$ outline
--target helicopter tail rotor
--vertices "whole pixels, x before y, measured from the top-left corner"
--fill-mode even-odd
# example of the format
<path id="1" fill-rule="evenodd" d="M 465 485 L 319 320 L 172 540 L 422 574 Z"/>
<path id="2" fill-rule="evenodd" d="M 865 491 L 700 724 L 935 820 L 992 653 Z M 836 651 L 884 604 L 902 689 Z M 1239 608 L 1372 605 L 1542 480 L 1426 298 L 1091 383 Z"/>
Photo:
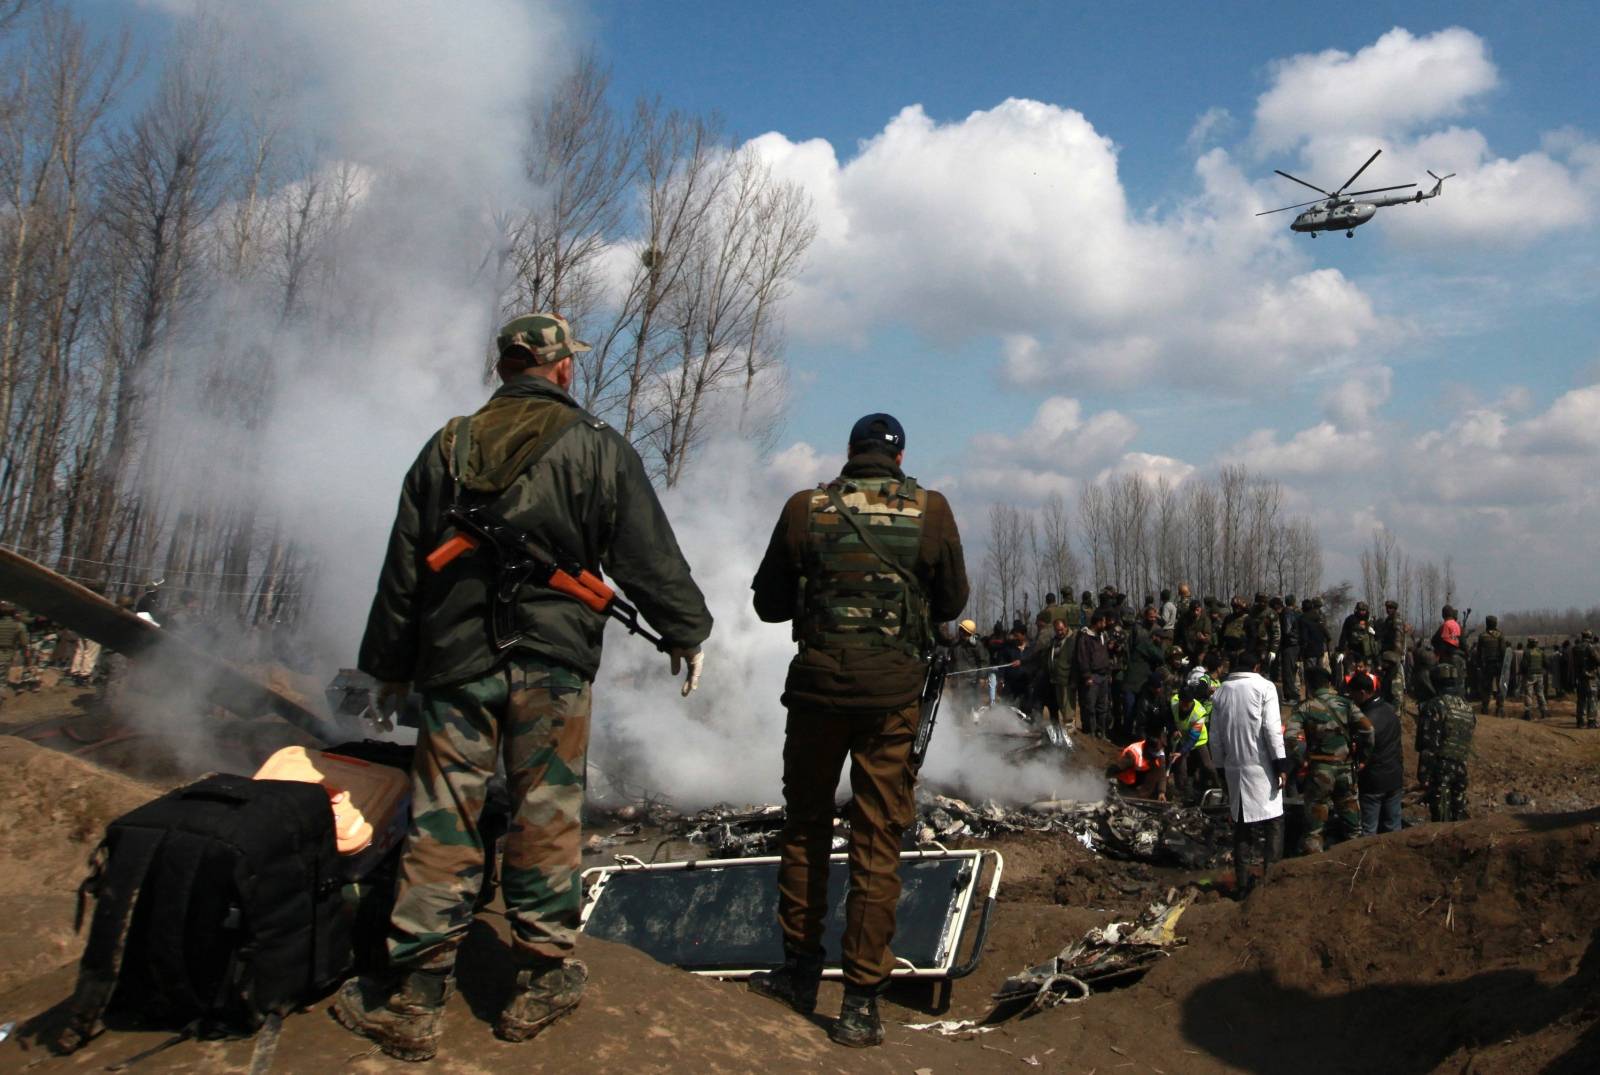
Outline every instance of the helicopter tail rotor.
<path id="1" fill-rule="evenodd" d="M 1444 176 L 1440 176 L 1428 170 L 1427 174 L 1435 180 L 1435 184 L 1428 196 L 1433 197 L 1438 196 L 1442 191 L 1442 187 L 1443 183 L 1446 179 L 1454 177 L 1457 173 L 1450 173 Z"/>

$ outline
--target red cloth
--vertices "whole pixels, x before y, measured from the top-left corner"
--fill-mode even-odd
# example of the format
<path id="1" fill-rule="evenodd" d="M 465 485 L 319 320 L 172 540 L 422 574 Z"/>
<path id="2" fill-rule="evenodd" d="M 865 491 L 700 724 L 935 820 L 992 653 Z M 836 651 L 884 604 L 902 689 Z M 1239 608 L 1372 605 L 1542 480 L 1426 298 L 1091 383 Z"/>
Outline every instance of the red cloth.
<path id="1" fill-rule="evenodd" d="M 1451 646 L 1460 647 L 1461 625 L 1454 619 L 1448 619 L 1443 622 L 1440 629 L 1440 637 L 1442 641 Z"/>

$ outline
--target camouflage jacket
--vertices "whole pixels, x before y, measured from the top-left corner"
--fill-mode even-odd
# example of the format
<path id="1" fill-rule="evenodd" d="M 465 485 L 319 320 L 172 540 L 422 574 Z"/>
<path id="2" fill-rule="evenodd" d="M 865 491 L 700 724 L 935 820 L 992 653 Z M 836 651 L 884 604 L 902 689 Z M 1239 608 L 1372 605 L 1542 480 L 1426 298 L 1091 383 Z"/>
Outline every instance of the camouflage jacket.
<path id="1" fill-rule="evenodd" d="M 12 616 L 0 616 L 0 664 L 8 664 L 14 661 L 18 654 L 26 652 L 30 644 L 29 630 L 19 621 Z"/>
<path id="2" fill-rule="evenodd" d="M 1476 716 L 1470 704 L 1459 695 L 1441 694 L 1420 706 L 1417 725 L 1417 747 L 1419 755 L 1426 755 L 1431 759 L 1465 762 L 1468 758 L 1475 729 Z"/>
<path id="3" fill-rule="evenodd" d="M 1343 764 L 1365 756 L 1373 747 L 1374 731 L 1369 719 L 1347 699 L 1327 687 L 1315 692 L 1314 696 L 1299 707 L 1298 716 L 1306 738 L 1306 754 L 1309 761 L 1320 764 Z"/>
<path id="4" fill-rule="evenodd" d="M 858 650 L 815 645 L 803 647 L 790 664 L 783 697 L 784 705 L 868 712 L 896 709 L 917 700 L 925 673 L 922 660 L 894 649 Z M 794 493 L 784 505 L 752 585 L 755 612 L 764 622 L 786 622 L 799 615 L 803 575 L 810 560 L 808 545 L 814 488 Z M 968 585 L 961 542 L 953 515 L 943 494 L 925 489 L 925 511 L 912 570 L 927 600 L 930 622 L 945 622 L 959 615 L 968 598 Z M 866 451 L 847 460 L 840 477 L 865 479 L 892 477 L 904 482 L 904 474 L 888 455 Z"/>
<path id="5" fill-rule="evenodd" d="M 635 450 L 614 430 L 583 412 L 566 392 L 544 378 L 526 375 L 507 381 L 471 419 L 470 452 L 462 483 L 464 500 L 487 505 L 549 549 L 573 557 L 591 571 L 607 571 L 670 647 L 695 647 L 709 635 L 713 621 Z M 482 552 L 461 556 L 435 574 L 424 561 L 448 534 L 443 517 L 457 490 L 450 469 L 455 437 L 449 425 L 428 440 L 404 479 L 397 513 L 360 651 L 358 667 L 383 681 L 411 681 L 423 689 L 483 676 L 506 658 L 491 645 L 489 597 L 496 580 L 492 558 Z M 535 653 L 592 679 L 598 670 L 606 617 L 553 590 L 529 584 L 516 595 L 516 623 L 525 633 L 515 650 Z"/>

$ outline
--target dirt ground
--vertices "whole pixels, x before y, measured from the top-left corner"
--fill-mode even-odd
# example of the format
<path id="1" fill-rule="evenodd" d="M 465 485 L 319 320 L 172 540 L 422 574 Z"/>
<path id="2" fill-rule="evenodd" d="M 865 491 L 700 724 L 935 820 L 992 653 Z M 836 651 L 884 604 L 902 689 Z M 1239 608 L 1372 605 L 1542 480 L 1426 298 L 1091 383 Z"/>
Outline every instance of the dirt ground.
<path id="1" fill-rule="evenodd" d="M 592 984 L 581 1009 L 530 1045 L 501 1044 L 488 1027 L 513 977 L 501 918 L 486 913 L 474 927 L 461 965 L 472 967 L 449 1011 L 437 1072 L 475 1073 L 528 1064 L 545 1071 L 667 1071 L 1124 1072 L 1529 1072 L 1570 1073 L 1600 1071 L 1600 732 L 1574 728 L 1570 700 L 1541 721 L 1482 717 L 1470 768 L 1472 820 L 1454 825 L 1424 824 L 1285 863 L 1243 904 L 1210 890 L 1210 876 L 1101 859 L 1069 836 L 1028 835 L 992 842 L 1007 858 L 993 930 L 978 970 L 948 991 L 911 983 L 893 988 L 883 1005 L 889 1040 L 882 1049 L 853 1052 L 829 1044 L 824 1030 L 839 1001 L 839 986 L 825 985 L 817 1018 L 802 1018 L 729 983 L 687 975 L 627 948 L 584 939 Z M 186 776 L 137 780 L 104 766 L 118 744 L 94 745 L 110 718 L 90 692 L 60 687 L 0 703 L 0 1023 L 30 1020 L 70 995 L 78 943 L 71 927 L 75 888 L 105 822 Z M 1136 983 L 960 1041 L 904 1027 L 933 1018 L 983 1018 L 998 983 L 1109 920 L 1128 919 L 1175 884 L 1207 888 L 1178 924 L 1187 944 Z M 287 1020 L 273 1066 L 278 1072 L 418 1070 L 378 1055 L 332 1022 L 322 1002 Z M 113 1029 L 72 1058 L 55 1058 L 13 1035 L 0 1046 L 0 1071 L 99 1070 L 159 1043 L 166 1035 Z M 135 1068 L 199 1072 L 248 1070 L 251 1042 L 183 1042 Z M 267 748 L 273 733 L 239 728 L 241 751 Z M 1511 791 L 1529 797 L 1528 805 L 1507 805 Z"/>

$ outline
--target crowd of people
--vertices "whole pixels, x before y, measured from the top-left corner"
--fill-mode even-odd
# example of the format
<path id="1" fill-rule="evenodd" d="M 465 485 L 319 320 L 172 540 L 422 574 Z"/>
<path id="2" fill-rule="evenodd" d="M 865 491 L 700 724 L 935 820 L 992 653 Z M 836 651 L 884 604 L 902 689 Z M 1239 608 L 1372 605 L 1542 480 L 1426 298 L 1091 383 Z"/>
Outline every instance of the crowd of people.
<path id="1" fill-rule="evenodd" d="M 1392 599 L 1376 621 L 1363 600 L 1333 630 L 1319 596 L 1300 601 L 1292 595 L 1197 599 L 1184 584 L 1134 605 L 1113 586 L 1063 602 L 1050 593 L 1033 622 L 996 623 L 985 636 L 969 618 L 944 633 L 957 704 L 973 708 L 1006 703 L 1043 728 L 1047 743 L 1066 744 L 1069 732 L 1109 740 L 1121 749 L 1106 773 L 1125 795 L 1186 802 L 1227 801 L 1236 823 L 1241 887 L 1245 887 L 1244 863 L 1253 856 L 1269 863 L 1284 851 L 1314 852 L 1340 840 L 1399 829 L 1406 770 L 1399 711 L 1408 700 L 1417 706 L 1416 775 L 1433 820 L 1454 820 L 1466 815 L 1466 761 L 1476 720 L 1468 697 L 1503 716 L 1506 693 L 1522 692 L 1524 717 L 1543 716 L 1547 687 L 1559 674 L 1560 689 L 1575 691 L 1578 726 L 1599 727 L 1600 645 L 1591 631 L 1549 649 L 1535 638 L 1512 645 L 1489 615 L 1481 632 L 1464 630 L 1461 614 L 1448 604 L 1428 639 L 1418 639 Z"/>
<path id="2" fill-rule="evenodd" d="M 77 685 L 84 686 L 99 682 L 103 677 L 101 644 L 53 623 L 43 616 L 32 616 L 8 603 L 0 602 L 0 668 L 4 673 L 5 684 L 13 691 L 36 691 L 45 685 L 47 671 L 53 670 Z"/>

